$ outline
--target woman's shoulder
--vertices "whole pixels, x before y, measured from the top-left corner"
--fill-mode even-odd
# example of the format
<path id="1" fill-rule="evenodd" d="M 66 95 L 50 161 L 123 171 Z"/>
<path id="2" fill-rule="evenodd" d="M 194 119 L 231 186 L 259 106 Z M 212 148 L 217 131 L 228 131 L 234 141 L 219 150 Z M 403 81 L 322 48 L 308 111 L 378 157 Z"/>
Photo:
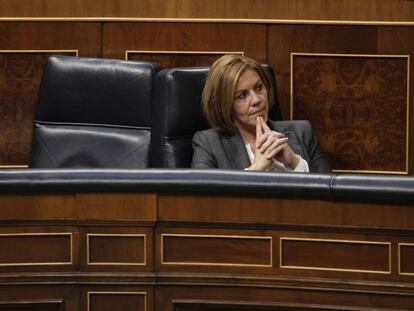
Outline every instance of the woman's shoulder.
<path id="1" fill-rule="evenodd" d="M 208 129 L 207 129 L 199 131 L 196 132 L 193 137 L 199 137 L 214 138 L 221 137 L 230 136 L 234 133 L 230 133 L 224 132 L 214 128 L 210 128 Z"/>
<path id="2" fill-rule="evenodd" d="M 275 121 L 269 120 L 269 124 L 271 128 L 275 130 L 286 131 L 312 131 L 311 123 L 307 120 L 295 120 L 279 121 Z"/>

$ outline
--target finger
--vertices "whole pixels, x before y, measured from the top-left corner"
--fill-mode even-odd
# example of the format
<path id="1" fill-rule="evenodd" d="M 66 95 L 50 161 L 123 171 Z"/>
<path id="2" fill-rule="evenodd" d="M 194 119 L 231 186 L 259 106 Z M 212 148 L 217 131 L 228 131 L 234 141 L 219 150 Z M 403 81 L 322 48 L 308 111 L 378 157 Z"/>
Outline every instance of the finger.
<path id="1" fill-rule="evenodd" d="M 256 148 L 261 148 L 261 147 L 265 142 L 269 140 L 269 136 L 270 134 L 268 131 L 267 133 L 263 133 L 259 138 L 256 138 Z"/>
<path id="2" fill-rule="evenodd" d="M 260 121 L 260 117 L 257 117 L 256 120 L 256 140 L 262 136 L 263 135 L 263 131 L 262 126 Z"/>
<path id="3" fill-rule="evenodd" d="M 270 142 L 272 143 L 267 146 L 266 147 L 264 143 L 262 147 L 264 149 L 258 150 L 261 151 L 263 153 L 267 154 L 279 146 L 282 145 L 286 144 L 288 140 L 288 138 L 281 138 L 276 140 Z"/>
<path id="4" fill-rule="evenodd" d="M 286 137 L 285 139 L 280 139 L 278 142 L 278 144 L 274 144 L 276 145 L 270 147 L 266 153 L 266 155 L 265 155 L 267 159 L 270 159 L 274 157 L 279 153 L 283 151 L 286 146 L 288 146 L 287 141 L 288 141 Z"/>
<path id="5" fill-rule="evenodd" d="M 272 131 L 270 129 L 262 117 L 260 117 L 263 130 L 265 131 L 263 132 L 268 132 Z"/>
<path id="6" fill-rule="evenodd" d="M 272 132 L 267 132 L 263 134 L 261 138 L 259 140 L 257 146 L 260 150 L 260 152 L 263 152 L 272 145 L 276 146 L 280 143 L 282 143 L 286 140 L 289 139 L 282 134 L 274 132 L 270 131 Z"/>

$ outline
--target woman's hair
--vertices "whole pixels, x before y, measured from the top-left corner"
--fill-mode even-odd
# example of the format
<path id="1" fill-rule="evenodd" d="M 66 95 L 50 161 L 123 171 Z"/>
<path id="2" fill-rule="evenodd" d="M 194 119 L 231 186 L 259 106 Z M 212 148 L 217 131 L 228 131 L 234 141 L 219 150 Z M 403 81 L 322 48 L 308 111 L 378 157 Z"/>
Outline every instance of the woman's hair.
<path id="1" fill-rule="evenodd" d="M 210 125 L 214 128 L 221 131 L 231 131 L 236 128 L 231 115 L 235 92 L 240 76 L 248 69 L 253 69 L 258 73 L 268 93 L 269 108 L 273 105 L 273 89 L 269 77 L 260 64 L 255 60 L 239 55 L 224 55 L 213 63 L 208 73 L 202 96 L 202 105 L 203 111 Z"/>

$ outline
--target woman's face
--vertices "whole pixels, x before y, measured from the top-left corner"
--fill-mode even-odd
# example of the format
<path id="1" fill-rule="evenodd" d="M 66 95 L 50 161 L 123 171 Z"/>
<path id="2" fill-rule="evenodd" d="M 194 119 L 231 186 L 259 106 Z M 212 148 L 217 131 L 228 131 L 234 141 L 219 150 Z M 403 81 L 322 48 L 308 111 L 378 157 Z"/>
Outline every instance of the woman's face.
<path id="1" fill-rule="evenodd" d="M 233 121 L 237 128 L 242 131 L 255 131 L 257 117 L 260 116 L 267 122 L 268 110 L 269 106 L 268 99 L 268 93 L 262 80 L 256 70 L 252 69 L 247 69 L 240 77 L 236 87 L 232 109 L 232 115 Z"/>

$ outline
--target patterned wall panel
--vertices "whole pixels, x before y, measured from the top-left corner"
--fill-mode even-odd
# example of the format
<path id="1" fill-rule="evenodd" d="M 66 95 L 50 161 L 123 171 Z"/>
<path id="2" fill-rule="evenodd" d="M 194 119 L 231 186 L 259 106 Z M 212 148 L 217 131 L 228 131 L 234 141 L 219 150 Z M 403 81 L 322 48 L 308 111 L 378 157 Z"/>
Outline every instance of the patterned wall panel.
<path id="1" fill-rule="evenodd" d="M 310 120 L 318 137 L 321 146 L 335 171 L 398 173 L 408 173 L 408 162 L 409 68 L 409 56 L 352 55 L 316 54 L 292 53 L 291 62 L 291 119 L 306 119 Z"/>
<path id="2" fill-rule="evenodd" d="M 236 54 L 243 55 L 243 52 L 235 51 L 219 51 L 215 52 L 207 51 L 126 51 L 126 60 L 146 61 L 159 63 L 165 68 L 187 67 L 200 66 L 209 66 L 217 59 L 223 55 L 228 54 Z"/>
<path id="3" fill-rule="evenodd" d="M 51 55 L 64 55 L 77 56 L 77 50 L 63 51 L 24 50 L 8 51 L 4 50 L 0 52 L 0 166 L 14 166 L 27 165 L 31 147 L 31 142 L 33 122 L 35 108 L 44 62 Z"/>

